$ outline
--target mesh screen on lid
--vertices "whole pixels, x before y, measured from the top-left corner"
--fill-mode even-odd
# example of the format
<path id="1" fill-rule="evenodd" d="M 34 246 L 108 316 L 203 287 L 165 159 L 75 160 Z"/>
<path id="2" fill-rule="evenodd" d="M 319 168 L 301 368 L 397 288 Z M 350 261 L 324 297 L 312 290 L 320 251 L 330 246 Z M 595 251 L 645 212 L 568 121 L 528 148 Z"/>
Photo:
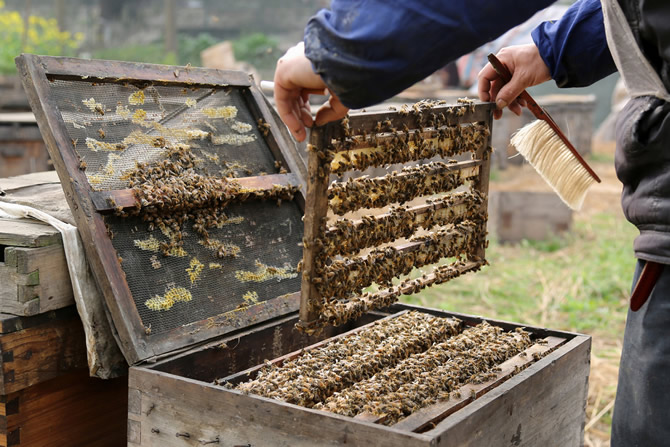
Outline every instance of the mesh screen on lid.
<path id="1" fill-rule="evenodd" d="M 193 210 L 189 218 L 175 226 L 154 224 L 144 213 L 105 215 L 104 219 L 146 334 L 158 334 L 217 315 L 230 313 L 300 289 L 300 279 L 296 268 L 302 254 L 302 232 L 301 212 L 295 202 L 248 200 L 203 212 Z M 55 79 L 50 82 L 51 91 L 88 181 L 94 191 L 109 191 L 129 189 L 131 177 L 137 181 L 138 162 L 150 167 L 175 159 L 174 148 L 183 147 L 196 161 L 191 171 L 206 178 L 245 177 L 276 173 L 279 167 L 247 104 L 241 87 L 194 87 L 126 84 Z M 216 215 L 217 225 L 208 225 L 206 238 L 194 230 L 195 216 L 203 218 Z M 171 211 L 166 209 L 160 216 L 167 221 Z"/>
<path id="2" fill-rule="evenodd" d="M 221 177 L 243 177 L 275 172 L 274 160 L 269 149 L 249 111 L 240 88 L 215 88 L 171 86 L 148 86 L 142 89 L 130 84 L 88 82 L 57 79 L 51 82 L 51 92 L 59 108 L 77 153 L 85 165 L 88 180 L 94 191 L 122 189 L 128 187 L 122 179 L 123 174 L 135 167 L 135 162 L 150 162 L 161 158 L 165 145 L 187 144 L 202 161 L 198 167 L 199 173 Z"/>

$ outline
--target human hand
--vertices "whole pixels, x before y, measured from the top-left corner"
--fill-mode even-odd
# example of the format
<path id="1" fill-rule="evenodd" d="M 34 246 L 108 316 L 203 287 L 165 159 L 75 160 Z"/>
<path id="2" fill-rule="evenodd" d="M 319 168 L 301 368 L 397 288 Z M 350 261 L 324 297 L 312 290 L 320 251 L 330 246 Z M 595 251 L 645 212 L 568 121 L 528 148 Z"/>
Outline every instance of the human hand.
<path id="1" fill-rule="evenodd" d="M 517 115 L 521 115 L 521 107 L 526 106 L 525 101 L 518 98 L 519 94 L 527 88 L 547 81 L 551 79 L 550 73 L 537 48 L 534 44 L 505 47 L 496 55 L 512 74 L 511 82 L 505 84 L 489 63 L 478 73 L 478 88 L 479 98 L 483 101 L 489 101 L 496 102 L 497 108 L 494 112 L 494 118 L 499 119 L 502 115 L 502 109 L 507 107 Z"/>
<path id="2" fill-rule="evenodd" d="M 305 127 L 310 127 L 314 124 L 308 99 L 310 94 L 324 94 L 327 88 L 321 77 L 312 70 L 311 63 L 304 54 L 304 44 L 302 42 L 291 48 L 278 60 L 274 77 L 274 95 L 279 115 L 297 141 L 304 141 L 306 134 Z M 331 98 L 318 110 L 315 121 L 318 126 L 344 117 L 349 110 L 341 104 L 337 97 L 331 93 Z"/>

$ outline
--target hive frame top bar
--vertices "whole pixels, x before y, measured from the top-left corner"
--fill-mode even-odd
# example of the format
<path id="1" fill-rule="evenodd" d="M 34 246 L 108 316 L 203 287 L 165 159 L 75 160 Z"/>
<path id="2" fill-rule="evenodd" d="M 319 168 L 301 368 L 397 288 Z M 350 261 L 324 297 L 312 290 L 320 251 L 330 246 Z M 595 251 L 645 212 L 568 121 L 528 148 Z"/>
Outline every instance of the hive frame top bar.
<path id="1" fill-rule="evenodd" d="M 252 116 L 261 118 L 270 125 L 269 134 L 264 138 L 274 158 L 282 162 L 287 170 L 286 178 L 295 180 L 301 185 L 305 184 L 306 171 L 294 146 L 288 142 L 267 102 L 250 75 L 244 72 L 123 62 L 40 56 L 23 53 L 16 61 L 27 95 L 78 226 L 90 265 L 105 299 L 106 307 L 117 332 L 117 339 L 127 361 L 132 364 L 178 352 L 251 324 L 284 315 L 299 309 L 299 297 L 297 293 L 273 298 L 229 314 L 210 315 L 199 321 L 158 334 L 152 334 L 142 323 L 115 249 L 108 234 L 98 198 L 99 193 L 93 190 L 84 171 L 80 169 L 80 161 L 58 106 L 51 92 L 51 84 L 56 80 L 80 82 L 85 86 L 100 83 L 130 84 L 141 87 L 152 85 L 188 87 L 240 88 L 243 99 Z M 301 209 L 304 202 L 303 188 L 294 199 Z"/>

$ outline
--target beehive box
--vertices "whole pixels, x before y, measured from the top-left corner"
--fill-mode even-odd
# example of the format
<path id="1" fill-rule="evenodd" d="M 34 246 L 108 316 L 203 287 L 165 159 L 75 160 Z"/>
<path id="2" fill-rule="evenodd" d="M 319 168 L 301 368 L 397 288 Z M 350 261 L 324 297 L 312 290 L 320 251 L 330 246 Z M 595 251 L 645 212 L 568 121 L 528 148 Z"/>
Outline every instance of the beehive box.
<path id="1" fill-rule="evenodd" d="M 536 328 L 526 328 L 535 338 L 555 337 L 566 340 L 553 351 L 509 379 L 461 389 L 460 396 L 429 407 L 393 425 L 383 425 L 365 415 L 350 417 L 245 393 L 214 384 L 216 380 L 233 375 L 270 359 L 276 358 L 386 315 L 412 310 L 448 317 L 456 317 L 471 325 L 480 323 L 482 318 L 398 304 L 383 312 L 370 314 L 357 321 L 314 337 L 299 336 L 293 328 L 299 319 L 296 313 L 278 321 L 256 326 L 193 352 L 149 366 L 131 367 L 129 382 L 128 445 L 181 446 L 206 444 L 270 446 L 356 445 L 365 446 L 453 446 L 548 445 L 577 446 L 582 444 L 589 366 L 590 338 L 582 335 Z M 511 330 L 519 325 L 489 320 L 493 324 Z M 502 374 L 513 372 L 519 362 L 504 365 Z"/>
<path id="2" fill-rule="evenodd" d="M 388 428 L 383 417 L 348 417 L 243 393 L 213 382 L 253 374 L 265 360 L 282 362 L 280 357 L 318 342 L 330 343 L 330 339 L 382 318 L 397 318 L 412 307 L 397 304 L 317 331 L 296 332 L 299 308 L 304 330 L 319 309 L 301 308 L 297 263 L 303 257 L 301 211 L 314 205 L 304 188 L 292 197 L 296 185 L 313 185 L 284 131 L 252 80 L 238 72 L 27 56 L 17 60 L 32 104 L 77 222 L 126 358 L 132 365 L 129 378 L 128 445 L 448 445 L 549 444 L 578 445 L 582 436 L 590 339 L 577 335 L 530 327 L 531 338 L 546 338 L 546 347 L 536 347 L 494 371 L 477 387 L 461 388 L 461 395 L 421 410 Z M 466 180 L 485 193 L 488 179 L 488 141 L 485 137 L 475 160 L 428 166 L 427 186 L 435 182 L 451 190 Z M 490 128 L 492 105 L 455 106 L 448 126 L 475 121 Z M 478 268 L 483 262 L 484 232 L 473 229 L 466 260 L 456 260 L 455 267 Z M 405 282 L 374 306 L 423 286 L 424 282 Z M 456 317 L 473 326 L 483 319 L 420 308 L 419 313 Z M 321 221 L 306 216 L 306 242 L 312 241 Z M 425 240 L 411 242 L 407 253 L 433 243 Z M 225 215 L 201 215 L 199 209 L 225 209 Z M 443 141 L 441 123 L 437 129 L 423 129 Z M 519 327 L 513 323 L 493 322 L 507 331 Z M 326 177 L 317 170 L 310 165 L 309 176 Z M 239 164 L 255 160 L 255 165 L 241 170 Z M 207 242 L 219 237 L 219 243 L 213 251 Z M 438 270 L 427 282 L 444 278 Z M 434 260 L 459 254 L 446 252 Z"/>

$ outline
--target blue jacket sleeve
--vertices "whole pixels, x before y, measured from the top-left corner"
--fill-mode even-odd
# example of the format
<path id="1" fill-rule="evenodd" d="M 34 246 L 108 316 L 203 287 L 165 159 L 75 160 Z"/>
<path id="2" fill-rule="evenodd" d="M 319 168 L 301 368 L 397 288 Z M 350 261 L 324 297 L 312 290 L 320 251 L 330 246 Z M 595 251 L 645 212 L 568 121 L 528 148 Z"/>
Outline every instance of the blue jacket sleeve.
<path id="1" fill-rule="evenodd" d="M 380 102 L 396 94 L 457 58 L 496 38 L 512 27 L 525 21 L 537 11 L 551 4 L 555 0 L 538 0 L 518 2 L 506 0 L 332 0 L 331 10 L 322 10 L 308 22 L 305 32 L 305 54 L 311 60 L 314 70 L 349 108 L 362 108 Z"/>
<path id="2" fill-rule="evenodd" d="M 581 87 L 590 85 L 617 70 L 607 44 L 602 10 L 600 0 L 579 0 L 570 7 L 560 20 L 544 22 L 532 31 L 532 37 L 539 50 L 541 56 L 549 68 L 552 77 L 559 87 Z"/>

